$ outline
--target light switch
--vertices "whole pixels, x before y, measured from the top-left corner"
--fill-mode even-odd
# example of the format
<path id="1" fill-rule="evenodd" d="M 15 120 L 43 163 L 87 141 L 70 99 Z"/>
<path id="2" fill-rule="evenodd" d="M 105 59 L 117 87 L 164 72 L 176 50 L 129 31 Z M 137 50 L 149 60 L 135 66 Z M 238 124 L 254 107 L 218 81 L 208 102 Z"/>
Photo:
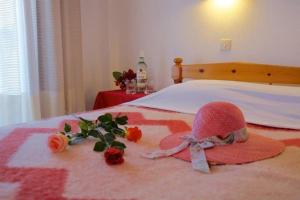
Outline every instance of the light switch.
<path id="1" fill-rule="evenodd" d="M 220 50 L 223 51 L 230 51 L 232 46 L 232 40 L 230 39 L 221 39 L 220 42 Z"/>

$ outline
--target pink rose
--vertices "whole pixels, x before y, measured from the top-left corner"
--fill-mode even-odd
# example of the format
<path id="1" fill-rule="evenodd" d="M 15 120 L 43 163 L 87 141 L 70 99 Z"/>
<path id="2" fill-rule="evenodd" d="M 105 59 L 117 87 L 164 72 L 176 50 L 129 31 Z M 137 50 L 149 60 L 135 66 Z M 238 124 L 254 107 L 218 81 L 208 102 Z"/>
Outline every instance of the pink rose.
<path id="1" fill-rule="evenodd" d="M 48 146 L 51 150 L 54 153 L 61 152 L 66 149 L 66 148 L 68 145 L 68 139 L 65 135 L 58 133 L 56 134 L 50 135 L 48 139 Z"/>

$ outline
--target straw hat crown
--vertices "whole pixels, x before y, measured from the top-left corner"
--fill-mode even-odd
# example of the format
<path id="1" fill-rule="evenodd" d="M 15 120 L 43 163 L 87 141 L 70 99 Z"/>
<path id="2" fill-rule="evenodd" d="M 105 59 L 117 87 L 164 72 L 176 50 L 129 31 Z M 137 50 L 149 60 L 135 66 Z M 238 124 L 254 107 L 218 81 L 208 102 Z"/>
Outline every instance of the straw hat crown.
<path id="1" fill-rule="evenodd" d="M 240 109 L 236 106 L 230 103 L 226 102 L 213 102 L 207 104 L 200 108 L 195 117 L 193 125 L 192 134 L 199 140 L 213 136 L 218 136 L 222 138 L 225 138 L 231 133 L 246 127 L 246 123 L 243 115 Z"/>

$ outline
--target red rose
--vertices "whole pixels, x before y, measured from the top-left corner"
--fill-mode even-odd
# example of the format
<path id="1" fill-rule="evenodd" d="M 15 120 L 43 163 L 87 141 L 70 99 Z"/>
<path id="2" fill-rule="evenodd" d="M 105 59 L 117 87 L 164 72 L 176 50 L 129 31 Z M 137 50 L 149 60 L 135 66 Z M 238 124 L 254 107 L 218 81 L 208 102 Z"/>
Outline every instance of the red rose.
<path id="1" fill-rule="evenodd" d="M 109 148 L 108 148 L 104 154 L 105 160 L 108 165 L 114 165 L 123 163 L 124 161 L 123 154 L 124 156 L 124 151 L 117 148 L 111 147 Z"/>
<path id="2" fill-rule="evenodd" d="M 131 141 L 136 142 L 141 139 L 142 135 L 142 131 L 137 127 L 133 127 L 135 128 L 127 128 L 126 131 L 125 138 L 126 136 L 127 140 Z"/>
<path id="3" fill-rule="evenodd" d="M 129 69 L 128 72 L 125 72 L 125 79 L 132 80 L 136 78 L 136 73 L 133 73 L 135 72 L 131 69 Z"/>

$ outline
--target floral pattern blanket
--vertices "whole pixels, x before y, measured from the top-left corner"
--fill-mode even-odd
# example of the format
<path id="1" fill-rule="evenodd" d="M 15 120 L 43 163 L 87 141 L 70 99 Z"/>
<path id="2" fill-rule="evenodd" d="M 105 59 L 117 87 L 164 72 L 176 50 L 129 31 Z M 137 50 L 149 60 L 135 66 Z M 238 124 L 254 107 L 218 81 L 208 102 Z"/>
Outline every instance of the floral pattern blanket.
<path id="1" fill-rule="evenodd" d="M 117 114 L 122 113 L 128 116 L 129 126 L 138 126 L 143 132 L 143 138 L 137 143 L 122 140 L 127 146 L 124 157 L 125 161 L 122 165 L 111 166 L 106 164 L 102 153 L 93 152 L 94 141 L 87 140 L 79 145 L 70 146 L 67 150 L 57 154 L 51 153 L 47 145 L 47 138 L 53 133 L 63 129 L 66 122 L 72 125 L 75 130 L 77 126 L 77 119 L 70 115 L 29 123 L 0 128 L 0 199 L 73 199 L 117 200 L 196 199 L 289 199 L 299 199 L 300 195 L 300 130 L 279 129 L 249 124 L 247 131 L 282 141 L 287 145 L 285 151 L 277 157 L 261 161 L 240 165 L 224 165 L 212 166 L 212 174 L 203 174 L 193 170 L 190 163 L 170 157 L 156 160 L 144 159 L 140 154 L 157 149 L 161 139 L 170 134 L 191 131 L 194 115 L 158 110 L 123 105 L 101 110 L 78 114 L 78 116 L 93 120 L 100 115 L 108 112 Z"/>

